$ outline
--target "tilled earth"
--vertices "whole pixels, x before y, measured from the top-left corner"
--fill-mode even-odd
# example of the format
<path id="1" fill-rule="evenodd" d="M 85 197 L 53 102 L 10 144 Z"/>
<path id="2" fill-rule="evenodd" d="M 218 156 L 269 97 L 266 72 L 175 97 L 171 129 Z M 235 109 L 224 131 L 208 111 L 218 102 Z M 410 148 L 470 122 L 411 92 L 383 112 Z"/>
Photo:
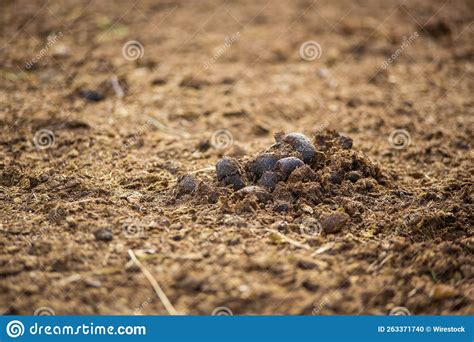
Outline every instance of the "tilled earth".
<path id="1" fill-rule="evenodd" d="M 1 1 L 0 100 L 0 312 L 11 314 L 168 314 L 144 273 L 130 258 L 130 249 L 155 278 L 179 314 L 470 314 L 474 313 L 473 216 L 473 90 L 474 62 L 473 4 L 469 1 L 266 1 L 56 1 L 21 1 Z"/>

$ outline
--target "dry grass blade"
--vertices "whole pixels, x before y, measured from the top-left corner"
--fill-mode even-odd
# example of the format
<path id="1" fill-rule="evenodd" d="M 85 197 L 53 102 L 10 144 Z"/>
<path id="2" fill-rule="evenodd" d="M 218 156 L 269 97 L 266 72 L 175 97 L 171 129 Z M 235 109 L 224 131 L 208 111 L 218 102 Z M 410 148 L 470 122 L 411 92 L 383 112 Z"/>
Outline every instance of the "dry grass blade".
<path id="1" fill-rule="evenodd" d="M 135 254 L 131 249 L 127 251 L 132 261 L 136 264 L 145 276 L 152 286 L 154 290 L 163 304 L 165 308 L 170 315 L 179 315 L 179 314 L 171 303 L 166 295 L 156 280 L 152 275 L 138 259 Z"/>
<path id="2" fill-rule="evenodd" d="M 289 244 L 297 248 L 305 249 L 306 250 L 310 250 L 309 246 L 292 239 L 279 232 L 275 230 L 269 229 L 265 229 L 266 231 L 271 233 L 270 238 L 271 236 L 272 241 L 279 242 L 284 242 Z"/>

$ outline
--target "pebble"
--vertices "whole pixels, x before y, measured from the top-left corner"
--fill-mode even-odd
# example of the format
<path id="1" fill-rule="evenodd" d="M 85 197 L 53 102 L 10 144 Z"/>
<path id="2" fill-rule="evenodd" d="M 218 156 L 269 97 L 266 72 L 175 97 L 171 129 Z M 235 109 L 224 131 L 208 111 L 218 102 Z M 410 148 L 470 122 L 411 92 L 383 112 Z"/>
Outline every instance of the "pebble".
<path id="1" fill-rule="evenodd" d="M 320 77 L 324 79 L 328 78 L 330 75 L 330 73 L 328 69 L 326 68 L 320 68 L 318 71 L 319 78 Z"/>
<path id="2" fill-rule="evenodd" d="M 332 214 L 331 214 L 323 219 L 321 222 L 321 226 L 324 232 L 327 233 L 336 233 L 341 231 L 346 226 L 349 221 L 350 218 L 348 214 L 340 212 L 336 212 Z"/>
<path id="3" fill-rule="evenodd" d="M 91 90 L 85 90 L 80 93 L 81 96 L 88 101 L 94 102 L 98 102 L 104 99 L 104 96 L 101 94 L 95 91 Z"/>
<path id="4" fill-rule="evenodd" d="M 302 204 L 300 207 L 300 209 L 304 212 L 308 214 L 313 214 L 314 212 L 313 208 L 306 204 Z"/>
<path id="5" fill-rule="evenodd" d="M 291 146 L 295 150 L 299 152 L 302 156 L 305 163 L 311 163 L 314 159 L 316 154 L 316 150 L 314 146 L 308 138 L 304 135 L 300 133 L 292 132 L 294 133 L 289 133 L 284 136 L 282 140 L 285 143 Z"/>
<path id="6" fill-rule="evenodd" d="M 94 278 L 85 278 L 83 281 L 88 287 L 99 288 L 102 286 L 102 283 L 98 280 Z"/>
<path id="7" fill-rule="evenodd" d="M 111 241 L 113 237 L 112 231 L 108 228 L 100 228 L 94 232 L 94 237 L 95 235 L 96 240 L 101 241 Z"/>
<path id="8" fill-rule="evenodd" d="M 288 179 L 289 176 L 295 169 L 304 165 L 304 162 L 299 159 L 300 158 L 292 157 L 287 157 L 282 159 L 281 159 L 276 163 L 275 168 L 277 174 L 280 178 L 284 180 Z"/>

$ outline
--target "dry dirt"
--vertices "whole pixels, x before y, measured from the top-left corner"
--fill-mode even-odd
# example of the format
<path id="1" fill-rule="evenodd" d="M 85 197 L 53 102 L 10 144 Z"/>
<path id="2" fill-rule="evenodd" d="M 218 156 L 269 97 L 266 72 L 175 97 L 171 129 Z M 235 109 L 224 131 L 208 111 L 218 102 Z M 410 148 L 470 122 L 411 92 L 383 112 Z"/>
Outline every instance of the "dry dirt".
<path id="1" fill-rule="evenodd" d="M 145 276 L 130 261 L 128 250 L 132 250 L 163 288 L 179 314 L 211 314 L 215 309 L 232 314 L 473 314 L 474 306 L 472 142 L 473 138 L 474 14 L 472 1 L 155 1 L 6 1 L 0 3 L 1 50 L 0 55 L 0 311 L 6 314 L 31 314 L 36 311 L 59 314 L 168 314 Z M 274 144 L 276 132 L 302 132 L 315 144 L 318 158 L 310 165 L 296 170 L 272 192 L 237 192 L 217 182 L 215 164 L 223 155 L 232 156 L 243 166 Z M 312 50 L 299 49 L 314 40 Z M 126 49 L 134 39 L 136 51 Z"/>

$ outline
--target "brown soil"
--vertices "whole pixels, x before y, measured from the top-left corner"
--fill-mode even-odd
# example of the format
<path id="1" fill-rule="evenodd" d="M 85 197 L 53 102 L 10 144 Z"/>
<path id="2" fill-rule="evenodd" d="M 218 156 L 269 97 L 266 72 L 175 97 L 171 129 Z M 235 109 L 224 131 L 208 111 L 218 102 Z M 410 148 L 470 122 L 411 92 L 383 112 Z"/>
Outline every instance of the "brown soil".
<path id="1" fill-rule="evenodd" d="M 6 314 L 30 314 L 44 306 L 59 314 L 167 314 L 145 276 L 130 261 L 128 252 L 131 248 L 160 284 L 177 311 L 186 314 L 210 314 L 215 308 L 226 307 L 236 314 L 386 314 L 400 306 L 415 314 L 473 314 L 474 305 L 472 145 L 473 139 L 473 7 L 471 1 L 341 1 L 169 1 L 33 2 L 24 0 L 1 2 L 0 99 L 0 311 Z M 289 147 L 284 152 L 274 145 L 276 132 L 303 132 L 315 147 L 317 154 L 271 188 L 235 189 L 216 179 L 215 163 L 225 155 L 235 158 L 245 185 L 261 185 L 250 171 L 252 161 L 265 150 L 305 158 Z M 124 58 L 123 46 L 134 39 L 144 46 L 141 59 Z M 303 60 L 299 47 L 307 41 L 317 41 L 315 60 Z M 399 129 L 410 141 L 389 140 Z"/>

